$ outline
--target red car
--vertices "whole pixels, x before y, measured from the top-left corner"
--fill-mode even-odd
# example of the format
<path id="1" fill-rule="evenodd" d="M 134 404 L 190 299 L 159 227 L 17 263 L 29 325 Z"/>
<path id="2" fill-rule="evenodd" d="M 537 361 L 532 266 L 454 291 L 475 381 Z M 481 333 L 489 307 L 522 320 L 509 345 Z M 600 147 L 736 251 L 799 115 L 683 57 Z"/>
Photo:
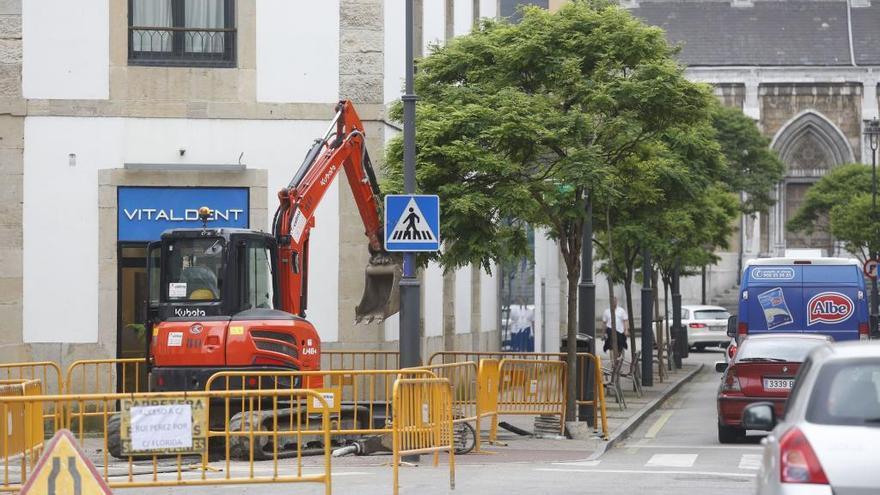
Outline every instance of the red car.
<path id="1" fill-rule="evenodd" d="M 718 424 L 718 438 L 720 443 L 732 443 L 745 438 L 746 432 L 741 425 L 742 411 L 748 404 L 755 402 L 772 402 L 778 418 L 783 416 L 786 402 L 801 364 L 811 350 L 818 346 L 829 345 L 832 341 L 831 337 L 815 334 L 762 334 L 748 337 L 740 344 L 732 361 L 728 363 L 720 362 L 716 364 L 716 371 L 724 371 L 717 398 Z"/>

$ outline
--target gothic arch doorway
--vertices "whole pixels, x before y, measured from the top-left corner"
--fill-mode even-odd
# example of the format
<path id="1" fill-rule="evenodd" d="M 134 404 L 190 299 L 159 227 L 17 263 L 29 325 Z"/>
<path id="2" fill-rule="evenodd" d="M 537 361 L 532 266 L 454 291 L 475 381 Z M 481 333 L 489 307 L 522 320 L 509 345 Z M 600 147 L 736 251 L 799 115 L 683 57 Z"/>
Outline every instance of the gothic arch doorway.
<path id="1" fill-rule="evenodd" d="M 803 248 L 822 249 L 827 256 L 833 253 L 833 239 L 821 228 L 810 234 L 788 232 L 784 226 L 800 207 L 810 186 L 823 176 L 833 167 L 854 161 L 854 153 L 845 135 L 831 120 L 815 110 L 806 110 L 795 116 L 780 128 L 771 143 L 771 148 L 775 150 L 786 166 L 785 178 L 776 188 L 776 203 L 769 213 L 770 250 L 773 254 L 782 255 L 786 248 Z"/>

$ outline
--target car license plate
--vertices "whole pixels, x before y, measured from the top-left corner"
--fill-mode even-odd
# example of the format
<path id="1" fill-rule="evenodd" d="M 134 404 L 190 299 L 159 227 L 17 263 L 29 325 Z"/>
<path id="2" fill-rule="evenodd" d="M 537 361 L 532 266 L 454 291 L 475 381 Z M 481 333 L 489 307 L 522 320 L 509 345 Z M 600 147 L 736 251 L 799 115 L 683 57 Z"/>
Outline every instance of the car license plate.
<path id="1" fill-rule="evenodd" d="M 793 387 L 794 379 L 790 378 L 764 378 L 763 380 L 764 390 L 789 390 Z"/>
<path id="2" fill-rule="evenodd" d="M 722 332 L 727 330 L 725 326 L 711 326 L 709 327 L 710 331 Z"/>

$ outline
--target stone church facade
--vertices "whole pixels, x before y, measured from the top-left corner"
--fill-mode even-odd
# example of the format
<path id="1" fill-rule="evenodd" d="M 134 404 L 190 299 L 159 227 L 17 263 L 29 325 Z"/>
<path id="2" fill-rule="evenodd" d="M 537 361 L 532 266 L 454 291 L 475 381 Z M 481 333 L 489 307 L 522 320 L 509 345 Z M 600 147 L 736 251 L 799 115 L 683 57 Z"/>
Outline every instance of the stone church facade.
<path id="1" fill-rule="evenodd" d="M 642 0 L 620 2 L 634 15 L 665 30 L 670 41 L 682 47 L 679 56 L 686 66 L 689 79 L 713 84 L 715 93 L 724 104 L 739 108 L 755 120 L 786 166 L 785 176 L 775 189 L 776 203 L 767 214 L 743 219 L 738 247 L 745 258 L 763 255 L 783 255 L 786 249 L 808 248 L 821 249 L 827 255 L 841 254 L 833 239 L 825 233 L 806 235 L 786 231 L 785 225 L 802 203 L 809 187 L 835 166 L 853 162 L 871 163 L 871 149 L 865 144 L 863 133 L 866 123 L 878 116 L 877 88 L 880 65 L 880 2 L 864 0 L 731 0 L 723 1 Z"/>

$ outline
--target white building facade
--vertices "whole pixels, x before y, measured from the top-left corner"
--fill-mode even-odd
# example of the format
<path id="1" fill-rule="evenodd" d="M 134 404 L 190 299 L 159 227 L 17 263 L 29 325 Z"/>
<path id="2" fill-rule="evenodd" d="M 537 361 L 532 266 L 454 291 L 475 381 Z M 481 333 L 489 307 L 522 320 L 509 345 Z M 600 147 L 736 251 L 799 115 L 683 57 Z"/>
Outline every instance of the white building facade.
<path id="1" fill-rule="evenodd" d="M 323 134 L 338 99 L 352 99 L 367 129 L 368 148 L 375 162 L 381 162 L 386 141 L 399 132 L 399 124 L 386 121 L 388 105 L 401 97 L 404 63 L 404 0 L 142 0 L 32 1 L 14 0 L 0 3 L 0 212 L 0 360 L 7 361 L 48 359 L 64 364 L 76 359 L 142 356 L 142 308 L 146 299 L 145 250 L 151 223 L 172 224 L 206 197 L 223 214 L 249 228 L 267 231 L 277 203 L 276 192 L 288 183 L 314 139 Z M 367 252 L 363 228 L 343 174 L 339 176 L 319 207 L 311 240 L 308 318 L 316 325 L 327 348 L 395 349 L 399 329 L 396 315 L 383 324 L 354 325 L 354 308 L 362 294 Z M 422 273 L 424 354 L 445 348 L 485 350 L 499 346 L 498 278 L 469 266 L 447 275 L 433 265 Z M 494 0 L 425 1 L 419 11 L 419 49 L 469 31 L 478 17 L 498 14 Z"/>

